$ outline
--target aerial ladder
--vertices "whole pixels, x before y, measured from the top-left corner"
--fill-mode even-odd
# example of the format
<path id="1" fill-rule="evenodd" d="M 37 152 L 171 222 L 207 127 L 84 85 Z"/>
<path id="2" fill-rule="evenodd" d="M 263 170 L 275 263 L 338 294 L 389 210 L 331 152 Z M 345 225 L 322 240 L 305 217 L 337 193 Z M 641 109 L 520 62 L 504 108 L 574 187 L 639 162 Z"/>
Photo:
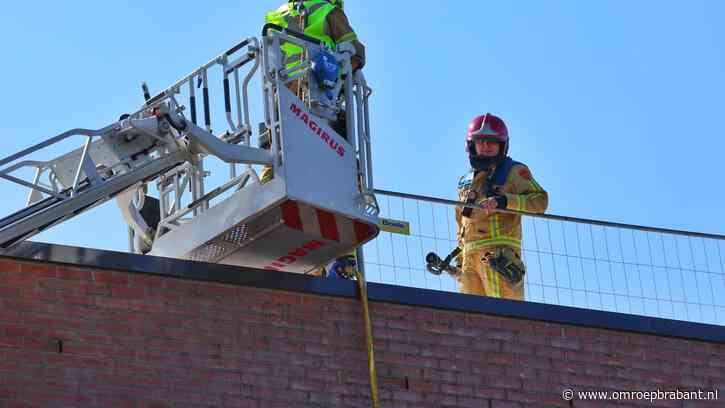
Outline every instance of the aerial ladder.
<path id="1" fill-rule="evenodd" d="M 260 38 L 247 38 L 152 97 L 143 83 L 144 104 L 136 111 L 99 130 L 73 129 L 0 160 L 0 178 L 29 189 L 25 207 L 0 220 L 0 252 L 41 232 L 114 198 L 128 227 L 130 251 L 159 256 L 298 273 L 304 273 L 356 248 L 378 235 L 378 206 L 373 190 L 368 101 L 371 92 L 361 71 L 352 72 L 350 60 L 354 47 L 343 43 L 332 51 L 313 38 L 272 25 L 266 25 Z M 257 76 L 260 82 L 264 120 L 259 124 L 256 144 L 250 120 L 249 84 Z M 214 157 L 229 165 L 229 179 L 212 188 L 205 187 L 205 160 Z M 331 81 L 317 81 L 315 62 L 321 54 L 333 58 L 341 73 Z M 302 47 L 305 56 L 299 65 L 287 68 L 281 46 L 287 42 Z M 71 140 L 81 140 L 77 148 L 45 160 L 36 157 L 56 153 L 59 146 Z M 268 166 L 274 175 L 269 181 L 259 180 L 258 166 Z M 222 87 L 223 111 L 219 110 L 210 88 Z M 362 265 L 362 251 L 358 251 L 358 265 Z M 153 186 L 159 197 L 148 194 Z M 188 98 L 188 107 L 181 104 L 182 98 Z M 225 130 L 215 133 L 212 124 Z"/>

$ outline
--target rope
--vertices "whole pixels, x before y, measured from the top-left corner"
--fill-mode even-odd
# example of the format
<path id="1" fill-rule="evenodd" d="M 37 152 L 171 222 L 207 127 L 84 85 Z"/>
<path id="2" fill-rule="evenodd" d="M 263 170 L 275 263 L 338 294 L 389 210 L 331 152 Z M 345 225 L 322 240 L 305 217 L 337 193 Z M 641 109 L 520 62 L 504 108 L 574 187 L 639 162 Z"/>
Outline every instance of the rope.
<path id="1" fill-rule="evenodd" d="M 373 404 L 373 408 L 379 408 L 378 392 L 376 370 L 374 356 L 372 329 L 371 321 L 369 312 L 368 299 L 366 285 L 363 274 L 358 270 L 356 270 L 356 275 L 360 296 L 363 308 L 363 318 L 365 326 L 366 347 L 368 356 L 368 364 L 370 381 L 371 397 Z"/>

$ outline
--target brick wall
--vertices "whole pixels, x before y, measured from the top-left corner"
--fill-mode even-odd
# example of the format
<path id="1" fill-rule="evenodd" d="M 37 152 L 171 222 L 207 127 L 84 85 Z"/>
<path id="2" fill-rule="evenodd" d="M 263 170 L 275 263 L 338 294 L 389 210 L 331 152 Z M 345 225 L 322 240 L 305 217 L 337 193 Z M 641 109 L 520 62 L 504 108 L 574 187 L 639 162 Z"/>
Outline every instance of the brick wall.
<path id="1" fill-rule="evenodd" d="M 0 259 L 0 406 L 7 407 L 281 407 L 371 407 L 360 303 L 354 299 L 187 280 L 145 274 Z M 567 402 L 560 397 L 563 389 L 657 390 L 719 387 L 720 402 L 655 401 L 654 407 L 725 407 L 725 345 L 721 344 L 477 314 L 372 302 L 371 309 L 382 407 L 481 407 L 504 408 L 533 407 L 653 406 L 647 401 Z"/>

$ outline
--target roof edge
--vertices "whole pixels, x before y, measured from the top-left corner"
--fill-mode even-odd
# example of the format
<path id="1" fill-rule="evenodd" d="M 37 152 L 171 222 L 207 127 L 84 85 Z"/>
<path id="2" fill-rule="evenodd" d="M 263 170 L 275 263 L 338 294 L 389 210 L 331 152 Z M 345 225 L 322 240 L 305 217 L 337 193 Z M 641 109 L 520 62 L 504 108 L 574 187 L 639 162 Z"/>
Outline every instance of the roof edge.
<path id="1" fill-rule="evenodd" d="M 259 288 L 299 292 L 318 295 L 357 298 L 357 290 L 354 282 L 344 280 L 316 278 L 297 274 L 234 266 L 207 263 L 112 251 L 27 241 L 5 250 L 0 257 L 26 261 L 44 262 L 148 274 L 201 281 L 214 282 Z M 579 326 L 712 342 L 725 344 L 725 330 L 722 326 L 660 318 L 531 302 L 526 302 L 375 283 L 368 283 L 368 295 L 370 300 L 412 306 L 427 307 L 445 310 L 475 313 Z"/>

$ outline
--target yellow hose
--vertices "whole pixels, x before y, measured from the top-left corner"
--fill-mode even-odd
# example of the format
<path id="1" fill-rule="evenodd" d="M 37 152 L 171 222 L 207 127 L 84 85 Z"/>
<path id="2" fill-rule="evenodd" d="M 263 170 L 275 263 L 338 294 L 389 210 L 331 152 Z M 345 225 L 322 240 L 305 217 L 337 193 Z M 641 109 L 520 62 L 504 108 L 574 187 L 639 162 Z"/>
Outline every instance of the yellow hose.
<path id="1" fill-rule="evenodd" d="M 369 312 L 366 284 L 363 274 L 358 270 L 356 270 L 356 276 L 363 308 L 363 316 L 365 325 L 366 339 L 366 345 L 368 357 L 369 376 L 370 378 L 371 396 L 373 404 L 373 408 L 379 408 L 378 392 L 376 370 L 374 356 L 374 352 L 372 331 L 372 327 Z"/>

